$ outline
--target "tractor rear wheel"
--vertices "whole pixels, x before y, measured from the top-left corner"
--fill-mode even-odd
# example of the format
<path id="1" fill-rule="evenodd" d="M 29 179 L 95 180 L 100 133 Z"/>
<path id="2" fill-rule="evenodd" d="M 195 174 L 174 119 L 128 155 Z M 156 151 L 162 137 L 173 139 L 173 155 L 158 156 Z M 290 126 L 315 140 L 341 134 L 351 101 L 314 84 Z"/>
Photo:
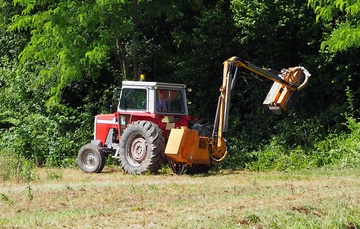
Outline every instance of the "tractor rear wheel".
<path id="1" fill-rule="evenodd" d="M 93 144 L 87 144 L 80 148 L 78 155 L 78 164 L 81 170 L 87 173 L 100 173 L 104 167 L 105 163 L 105 154 L 102 149 L 98 146 Z"/>
<path id="2" fill-rule="evenodd" d="M 124 171 L 130 174 L 142 174 L 148 171 L 151 172 L 157 172 L 163 164 L 164 158 L 165 141 L 161 130 L 155 123 L 148 121 L 136 121 L 126 128 L 125 133 L 121 136 L 120 145 L 120 162 Z"/>

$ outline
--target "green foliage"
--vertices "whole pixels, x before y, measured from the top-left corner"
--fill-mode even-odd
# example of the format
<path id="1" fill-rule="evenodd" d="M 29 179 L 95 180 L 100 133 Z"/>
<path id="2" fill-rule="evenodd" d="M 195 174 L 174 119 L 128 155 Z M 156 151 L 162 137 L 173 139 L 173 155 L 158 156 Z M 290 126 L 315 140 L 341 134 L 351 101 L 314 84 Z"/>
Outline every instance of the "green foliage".
<path id="1" fill-rule="evenodd" d="M 30 161 L 25 161 L 24 165 L 23 174 L 23 179 L 24 181 L 27 185 L 27 196 L 29 201 L 33 200 L 33 194 L 31 186 L 31 180 L 32 182 L 35 178 L 35 174 L 33 173 L 34 163 Z"/>
<path id="2" fill-rule="evenodd" d="M 275 70 L 281 70 L 281 68 L 303 63 L 304 60 L 300 59 L 302 53 L 310 54 L 311 47 L 315 45 L 319 36 L 319 26 L 314 24 L 314 16 L 307 8 L 306 3 L 299 0 L 288 1 L 284 0 L 269 1 L 265 0 L 256 1 L 246 0 L 232 0 L 231 9 L 233 13 L 234 22 L 239 31 L 235 38 L 239 43 L 239 49 L 241 56 L 255 63 L 261 64 L 265 67 L 269 67 Z"/>
<path id="3" fill-rule="evenodd" d="M 224 1 L 213 1 L 213 4 L 206 5 L 198 3 L 192 8 L 187 8 L 185 13 L 195 16 L 189 18 L 184 15 L 181 19 L 181 21 L 177 20 L 172 22 L 175 26 L 171 34 L 176 51 L 172 57 L 171 61 L 175 66 L 173 74 L 169 77 L 163 78 L 166 82 L 185 82 L 189 88 L 193 88 L 193 92 L 188 95 L 188 99 L 192 102 L 189 108 L 189 112 L 193 115 L 213 119 L 215 112 L 217 100 L 219 95 L 218 91 L 221 84 L 222 76 L 222 62 L 236 54 L 239 50 L 234 42 L 234 37 L 236 33 L 228 6 Z"/>
<path id="4" fill-rule="evenodd" d="M 10 26 L 10 30 L 15 31 L 31 31 L 31 38 L 29 42 L 20 54 L 20 63 L 23 65 L 31 61 L 40 65 L 39 74 L 35 77 L 39 78 L 39 83 L 46 84 L 50 84 L 52 89 L 51 93 L 56 95 L 58 100 L 61 96 L 61 90 L 73 81 L 79 81 L 85 75 L 96 78 L 100 75 L 100 71 L 107 61 L 110 50 L 115 50 L 115 39 L 120 36 L 125 36 L 131 28 L 131 24 L 127 18 L 126 11 L 127 3 L 120 1 L 81 2 L 73 1 L 61 1 L 57 3 L 42 2 L 38 2 L 18 0 L 14 3 L 24 8 L 21 13 L 14 16 L 12 24 Z"/>
<path id="5" fill-rule="evenodd" d="M 308 168 L 321 167 L 348 168 L 358 167 L 360 160 L 360 144 L 358 140 L 360 136 L 360 123 L 352 118 L 348 118 L 346 125 L 349 131 L 328 135 L 322 140 L 315 141 L 312 148 L 302 148 L 299 146 L 296 148 L 283 146 L 277 142 L 272 141 L 269 145 L 267 145 L 261 150 L 252 152 L 253 157 L 257 159 L 249 162 L 246 166 L 246 168 L 259 171 L 270 170 L 274 169 L 284 171 Z"/>
<path id="6" fill-rule="evenodd" d="M 260 223 L 261 221 L 260 217 L 258 215 L 254 214 L 251 214 L 245 217 L 250 223 Z"/>
<path id="7" fill-rule="evenodd" d="M 330 22 L 334 25 L 329 37 L 320 45 L 322 49 L 328 48 L 332 52 L 336 52 L 348 50 L 352 48 L 360 48 L 360 25 L 358 20 L 360 13 L 360 2 L 358 1 L 334 0 L 336 1 L 308 0 L 308 4 L 314 9 L 316 14 L 317 14 L 316 19 L 318 20 L 322 19 L 326 22 Z"/>
<path id="8" fill-rule="evenodd" d="M 0 193 L 1 199 L 4 203 L 8 203 L 8 204 L 12 205 L 15 203 L 11 200 L 10 200 L 8 196 L 2 193 Z"/>
<path id="9" fill-rule="evenodd" d="M 35 161 L 37 165 L 44 165 L 45 163 L 50 166 L 68 166 L 73 164 L 73 160 L 71 159 L 76 153 L 77 149 L 72 148 L 80 143 L 77 142 L 82 142 L 83 136 L 79 134 L 80 130 L 71 133 L 66 128 L 66 126 L 76 125 L 80 127 L 76 120 L 74 120 L 75 116 L 66 116 L 63 114 L 58 114 L 54 113 L 52 117 L 49 113 L 47 116 L 37 114 L 23 115 L 17 114 L 15 115 L 23 121 L 13 120 L 12 125 L 2 136 L 3 143 L 1 145 L 27 158 Z M 7 144 L 8 142 L 12 142 L 12 144 Z"/>
<path id="10" fill-rule="evenodd" d="M 22 177 L 24 165 L 26 160 L 21 156 L 19 155 L 14 154 L 8 150 L 3 149 L 1 150 L 0 151 L 0 177 L 3 182 L 7 180 L 22 180 Z"/>
<path id="11" fill-rule="evenodd" d="M 0 91 L 1 96 L 0 101 L 2 105 L 0 108 L 1 124 L 0 128 L 1 136 L 1 140 L 0 144 L 1 148 L 6 149 L 20 156 L 33 161 L 38 165 L 42 165 L 46 163 L 53 166 L 67 166 L 73 164 L 73 157 L 76 153 L 77 149 L 73 148 L 88 140 L 91 132 L 90 127 L 91 123 L 88 119 L 93 117 L 59 104 L 53 104 L 45 107 L 46 90 L 43 94 L 42 91 L 43 87 L 34 85 L 37 79 L 32 78 L 32 73 L 24 71 L 11 71 L 17 64 L 4 61 L 3 66 L 0 70 L 2 77 L 0 79 L 4 84 Z M 84 124 L 88 130 L 82 133 L 82 127 Z M 87 121 L 82 123 L 83 118 Z"/>
<path id="12" fill-rule="evenodd" d="M 21 181 L 27 185 L 27 195 L 29 200 L 33 200 L 33 195 L 32 190 L 30 185 L 31 181 L 37 180 L 39 178 L 34 170 L 35 164 L 31 161 L 27 160 L 23 157 L 19 155 L 14 154 L 8 150 L 2 149 L 0 152 L 0 177 L 3 182 L 8 180 Z M 3 201 L 12 204 L 12 201 L 8 199 L 5 195 L 1 193 L 1 197 Z"/>
<path id="13" fill-rule="evenodd" d="M 47 179 L 50 180 L 61 180 L 62 178 L 62 171 L 60 170 L 54 171 L 56 170 L 47 170 Z"/>
<path id="14" fill-rule="evenodd" d="M 360 160 L 360 144 L 358 140 L 360 136 L 360 123 L 352 118 L 348 118 L 347 122 L 347 126 L 350 132 L 348 133 L 343 133 L 340 135 L 331 135 L 326 139 L 322 142 L 320 142 L 315 145 L 316 152 L 317 154 L 313 156 L 317 159 L 317 166 L 321 166 L 325 165 L 330 164 L 335 167 L 358 167 Z"/>
<path id="15" fill-rule="evenodd" d="M 257 159 L 248 163 L 246 166 L 247 169 L 258 171 L 276 170 L 285 171 L 301 169 L 308 168 L 312 167 L 308 158 L 305 151 L 299 147 L 298 149 L 288 150 L 280 146 L 269 145 L 262 150 L 258 151 L 254 151 L 253 154 Z"/>
<path id="16" fill-rule="evenodd" d="M 330 51 L 334 52 L 339 51 L 344 51 L 352 48 L 356 48 L 360 47 L 360 27 L 356 27 L 352 25 L 349 23 L 342 23 L 337 29 L 332 32 L 328 40 L 324 41 L 321 45 L 321 49 L 326 49 L 324 48 L 328 47 Z"/>

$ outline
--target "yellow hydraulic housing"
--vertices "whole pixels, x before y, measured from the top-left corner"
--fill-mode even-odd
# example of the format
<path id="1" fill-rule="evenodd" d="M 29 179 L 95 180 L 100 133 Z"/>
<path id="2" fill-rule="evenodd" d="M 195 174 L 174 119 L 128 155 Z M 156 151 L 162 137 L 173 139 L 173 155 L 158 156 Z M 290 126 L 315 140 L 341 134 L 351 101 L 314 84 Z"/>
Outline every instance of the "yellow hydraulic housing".
<path id="1" fill-rule="evenodd" d="M 178 163 L 183 163 L 191 166 L 193 163 L 198 164 L 210 164 L 209 151 L 209 138 L 203 137 L 198 136 L 198 132 L 195 130 L 191 130 L 186 127 L 182 127 L 181 129 L 172 129 L 166 146 L 165 153 L 173 162 Z"/>
<path id="2" fill-rule="evenodd" d="M 284 69 L 280 72 L 277 72 L 259 67 L 238 57 L 232 57 L 224 62 L 223 78 L 223 82 L 220 88 L 220 95 L 214 125 L 213 133 L 211 137 L 206 137 L 198 136 L 198 132 L 184 127 L 180 129 L 171 129 L 167 145 L 164 153 L 176 164 L 183 164 L 192 166 L 194 164 L 203 164 L 210 165 L 212 162 L 217 163 L 223 161 L 227 154 L 227 144 L 226 135 L 228 128 L 228 120 L 231 94 L 238 69 L 239 68 L 244 68 L 269 79 L 274 82 L 266 98 L 263 103 L 264 108 L 268 109 L 272 112 L 279 115 L 285 113 L 293 108 L 295 102 L 298 95 L 298 91 L 302 89 L 307 83 L 310 76 L 309 72 L 301 66 Z"/>

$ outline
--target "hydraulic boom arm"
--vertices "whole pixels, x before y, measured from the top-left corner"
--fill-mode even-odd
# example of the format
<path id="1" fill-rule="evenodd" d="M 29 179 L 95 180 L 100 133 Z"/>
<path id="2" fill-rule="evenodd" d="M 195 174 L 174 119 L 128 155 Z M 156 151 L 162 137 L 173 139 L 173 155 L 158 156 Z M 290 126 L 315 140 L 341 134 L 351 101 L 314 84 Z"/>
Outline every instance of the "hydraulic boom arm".
<path id="1" fill-rule="evenodd" d="M 231 93 L 238 68 L 242 67 L 250 71 L 274 81 L 274 83 L 265 100 L 264 103 L 270 110 L 277 114 L 283 114 L 292 108 L 296 99 L 299 90 L 300 90 L 307 84 L 310 73 L 305 68 L 300 66 L 284 69 L 276 75 L 273 70 L 264 69 L 253 64 L 238 57 L 232 57 L 224 62 L 223 79 L 222 85 L 220 88 L 220 93 L 212 137 L 211 144 L 213 148 L 210 154 L 213 162 L 221 162 L 227 156 L 227 144 L 226 135 L 228 128 L 228 123 L 230 103 Z"/>

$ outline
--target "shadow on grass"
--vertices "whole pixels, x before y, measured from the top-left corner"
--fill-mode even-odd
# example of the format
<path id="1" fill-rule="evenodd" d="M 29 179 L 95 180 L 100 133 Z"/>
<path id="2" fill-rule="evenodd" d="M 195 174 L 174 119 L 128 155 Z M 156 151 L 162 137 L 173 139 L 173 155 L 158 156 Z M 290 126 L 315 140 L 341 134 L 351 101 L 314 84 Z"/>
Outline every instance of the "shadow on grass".
<path id="1" fill-rule="evenodd" d="M 159 171 L 155 173 L 145 173 L 139 176 L 181 176 L 202 177 L 224 176 L 242 173 L 246 173 L 246 171 L 240 170 L 220 170 L 216 169 L 212 170 L 210 169 L 203 171 L 202 170 L 202 169 L 195 168 L 197 169 L 191 169 L 187 168 L 182 174 L 174 174 L 170 168 L 165 168 L 167 169 L 162 169 Z M 121 166 L 105 166 L 105 167 L 101 173 L 108 174 L 118 173 L 121 174 L 126 174 L 122 169 Z M 136 175 L 134 174 L 127 174 L 129 175 Z"/>

